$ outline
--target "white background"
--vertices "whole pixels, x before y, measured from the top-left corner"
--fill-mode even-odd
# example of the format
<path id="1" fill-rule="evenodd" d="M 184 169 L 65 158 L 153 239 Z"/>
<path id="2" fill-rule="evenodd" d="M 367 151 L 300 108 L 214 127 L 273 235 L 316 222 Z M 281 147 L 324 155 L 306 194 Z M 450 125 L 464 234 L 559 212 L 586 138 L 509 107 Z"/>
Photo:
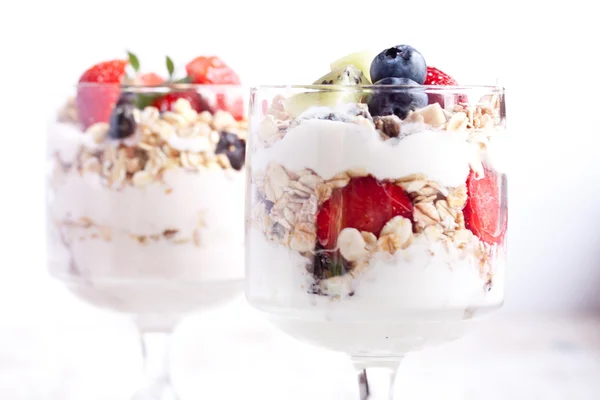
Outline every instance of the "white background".
<path id="1" fill-rule="evenodd" d="M 395 1 L 371 0 L 367 2 L 333 1 L 192 1 L 83 0 L 21 1 L 0 4 L 0 115 L 2 119 L 0 167 L 0 269 L 0 313 L 5 316 L 5 325 L 32 334 L 33 321 L 42 318 L 52 325 L 95 313 L 91 308 L 75 306 L 46 278 L 44 239 L 43 145 L 47 104 L 59 100 L 56 93 L 65 91 L 88 66 L 104 59 L 122 57 L 126 48 L 138 54 L 144 66 L 160 68 L 165 54 L 182 64 L 196 55 L 218 54 L 237 70 L 247 85 L 264 83 L 307 84 L 327 71 L 329 62 L 349 52 L 366 48 L 380 49 L 404 42 L 420 49 L 430 65 L 436 65 L 466 84 L 495 83 L 497 79 L 507 87 L 507 110 L 511 136 L 510 201 L 510 267 L 505 309 L 509 313 L 568 313 L 600 309 L 600 168 L 598 162 L 600 126 L 600 66 L 598 60 L 599 20 L 590 0 L 552 1 Z"/>

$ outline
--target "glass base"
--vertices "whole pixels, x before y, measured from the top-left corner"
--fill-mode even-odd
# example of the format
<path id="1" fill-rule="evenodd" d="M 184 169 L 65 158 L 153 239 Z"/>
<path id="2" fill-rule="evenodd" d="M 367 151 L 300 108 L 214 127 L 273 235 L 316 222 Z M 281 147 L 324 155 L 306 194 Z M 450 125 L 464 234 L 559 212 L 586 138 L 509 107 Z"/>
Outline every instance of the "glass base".
<path id="1" fill-rule="evenodd" d="M 283 316 L 279 314 L 269 314 L 267 319 L 279 329 L 302 342 L 340 352 L 359 358 L 365 363 L 364 369 L 372 366 L 379 367 L 380 363 L 395 358 L 401 358 L 406 354 L 423 348 L 445 343 L 461 338 L 484 322 L 492 312 L 499 307 L 492 307 L 478 308 L 476 317 L 469 314 L 446 311 L 420 311 L 409 315 L 398 313 L 396 321 L 380 320 L 347 321 L 304 319 Z"/>
<path id="2" fill-rule="evenodd" d="M 177 319 L 182 315 L 190 312 L 214 307 L 232 300 L 237 296 L 241 295 L 243 288 L 243 280 L 201 282 L 187 282 L 178 280 L 168 281 L 126 280 L 110 279 L 86 280 L 63 276 L 54 276 L 64 283 L 71 292 L 81 299 L 94 306 L 118 312 L 136 316 L 144 316 L 143 321 L 151 321 L 151 325 L 160 324 L 160 320 L 173 321 Z"/>

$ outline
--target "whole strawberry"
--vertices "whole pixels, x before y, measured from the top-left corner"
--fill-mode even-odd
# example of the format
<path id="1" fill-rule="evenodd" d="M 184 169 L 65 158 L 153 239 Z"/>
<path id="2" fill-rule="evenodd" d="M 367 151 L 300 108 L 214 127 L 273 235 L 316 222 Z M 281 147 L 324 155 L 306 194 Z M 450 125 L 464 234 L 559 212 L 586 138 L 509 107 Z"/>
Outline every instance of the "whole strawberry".
<path id="1" fill-rule="evenodd" d="M 458 82 L 453 78 L 444 72 L 434 67 L 428 66 L 424 85 L 453 86 L 458 86 Z M 428 93 L 429 104 L 438 103 L 443 107 L 445 106 L 445 101 L 448 95 L 446 95 L 439 93 Z M 462 94 L 459 94 L 454 97 L 455 104 L 468 103 L 468 99 L 466 95 Z"/>
<path id="2" fill-rule="evenodd" d="M 77 92 L 76 103 L 80 120 L 85 128 L 97 122 L 108 122 L 112 111 L 119 97 L 121 90 L 121 84 L 126 75 L 127 60 L 113 60 L 99 63 L 85 71 L 80 78 Z"/>

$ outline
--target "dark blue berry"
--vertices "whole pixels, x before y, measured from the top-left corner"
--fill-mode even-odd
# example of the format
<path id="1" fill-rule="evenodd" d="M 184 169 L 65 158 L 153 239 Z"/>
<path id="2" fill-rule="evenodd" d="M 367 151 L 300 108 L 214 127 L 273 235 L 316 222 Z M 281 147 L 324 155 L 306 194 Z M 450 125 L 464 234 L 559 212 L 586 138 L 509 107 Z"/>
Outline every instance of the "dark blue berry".
<path id="1" fill-rule="evenodd" d="M 134 106 L 135 96 L 133 93 L 124 92 L 119 98 L 112 112 L 110 119 L 110 125 L 108 133 L 108 136 L 113 139 L 123 139 L 132 135 L 136 129 L 136 124 L 134 116 L 135 104 Z"/>
<path id="2" fill-rule="evenodd" d="M 371 96 L 368 103 L 369 111 L 372 116 L 376 116 L 395 115 L 402 119 L 406 117 L 409 111 L 424 107 L 428 104 L 428 97 L 424 90 L 415 82 L 406 78 L 385 78 L 376 82 L 375 85 L 394 85 L 415 86 L 413 87 L 383 88 L 374 92 Z"/>
<path id="3" fill-rule="evenodd" d="M 372 82 L 376 82 L 384 78 L 392 77 L 399 78 L 408 78 L 420 84 L 425 82 L 427 71 L 427 66 L 422 54 L 412 47 L 407 45 L 399 45 L 385 50 L 376 56 L 372 62 L 370 69 L 370 73 Z"/>
<path id="4" fill-rule="evenodd" d="M 221 132 L 219 141 L 216 147 L 215 154 L 225 154 L 228 158 L 232 167 L 236 170 L 239 170 L 243 167 L 245 158 L 245 149 L 246 145 L 245 140 L 239 138 L 236 134 L 225 132 Z"/>

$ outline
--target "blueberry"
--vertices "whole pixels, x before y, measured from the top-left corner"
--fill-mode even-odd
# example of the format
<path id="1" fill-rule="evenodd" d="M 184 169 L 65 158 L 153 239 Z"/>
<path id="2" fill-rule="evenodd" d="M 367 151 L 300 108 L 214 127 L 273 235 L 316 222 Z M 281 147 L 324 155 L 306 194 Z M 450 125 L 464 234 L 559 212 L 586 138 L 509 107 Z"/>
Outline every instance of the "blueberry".
<path id="1" fill-rule="evenodd" d="M 386 88 L 381 90 L 377 90 L 371 96 L 368 102 L 369 112 L 374 116 L 397 115 L 401 120 L 406 117 L 409 111 L 424 107 L 428 104 L 428 99 L 427 95 L 423 89 L 419 89 L 419 85 L 415 82 L 406 78 L 385 78 L 376 82 L 375 85 L 406 85 L 415 86 L 415 88 Z"/>
<path id="2" fill-rule="evenodd" d="M 215 154 L 224 153 L 228 158 L 232 167 L 236 170 L 240 170 L 244 166 L 245 150 L 246 145 L 245 140 L 239 138 L 236 134 L 225 132 L 221 132 L 219 141 L 216 147 Z"/>
<path id="3" fill-rule="evenodd" d="M 134 106 L 135 96 L 133 93 L 123 93 L 119 98 L 114 108 L 110 117 L 110 125 L 108 133 L 108 136 L 113 139 L 123 139 L 130 136 L 135 132 L 136 126 L 134 115 L 135 105 Z"/>
<path id="4" fill-rule="evenodd" d="M 370 73 L 372 82 L 376 82 L 384 78 L 392 77 L 399 78 L 408 78 L 420 84 L 424 83 L 426 78 L 427 68 L 426 63 L 421 53 L 412 47 L 407 45 L 399 45 L 385 50 L 376 56 L 372 62 L 370 69 Z"/>

